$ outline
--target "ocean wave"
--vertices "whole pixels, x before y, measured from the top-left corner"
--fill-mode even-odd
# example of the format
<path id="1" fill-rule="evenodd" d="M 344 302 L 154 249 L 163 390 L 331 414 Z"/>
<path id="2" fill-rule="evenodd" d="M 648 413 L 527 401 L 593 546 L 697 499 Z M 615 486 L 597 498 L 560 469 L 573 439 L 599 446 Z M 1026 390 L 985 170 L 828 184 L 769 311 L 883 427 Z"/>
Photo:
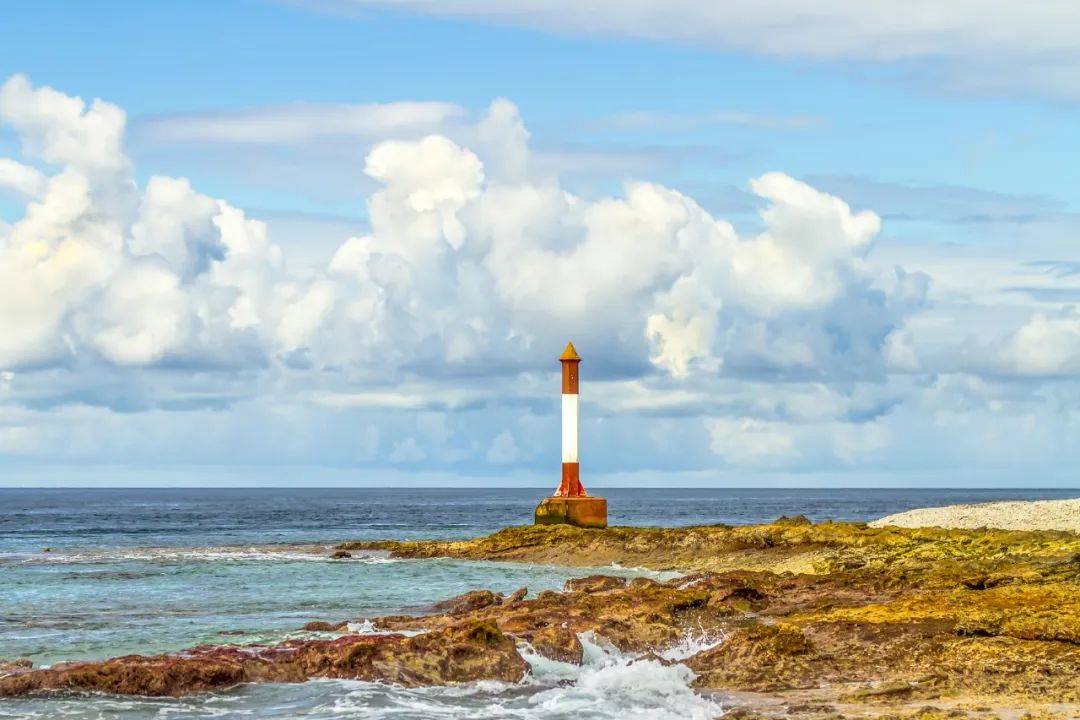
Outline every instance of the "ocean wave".
<path id="1" fill-rule="evenodd" d="M 371 635 L 394 634 L 409 637 L 425 634 L 430 631 L 424 629 L 416 630 L 409 630 L 405 629 L 395 630 L 389 630 L 377 628 L 370 619 L 364 619 L 361 621 L 347 623 L 346 629 L 349 633 L 359 635 Z"/>
<path id="2" fill-rule="evenodd" d="M 310 562 L 380 564 L 402 562 L 383 551 L 352 552 L 352 557 L 347 560 L 337 560 L 330 557 L 333 547 L 329 545 L 306 545 L 302 546 L 239 546 L 140 548 L 116 548 L 95 550 L 56 551 L 33 553 L 7 553 L 0 555 L 0 564 L 36 565 L 41 564 L 95 564 L 125 562 L 157 562 L 162 563 L 203 562 Z"/>
<path id="3" fill-rule="evenodd" d="M 722 714 L 723 708 L 716 700 L 696 693 L 690 685 L 696 676 L 690 668 L 678 662 L 667 664 L 654 659 L 621 652 L 608 641 L 590 632 L 578 634 L 584 650 L 582 666 L 552 660 L 536 653 L 529 647 L 523 647 L 522 653 L 532 670 L 530 681 L 545 688 L 528 699 L 535 712 L 524 716 L 544 720 L 585 716 L 599 718 L 639 718 L 653 720 L 690 720 L 714 718 Z M 700 633 L 686 636 L 682 641 L 659 655 L 669 661 L 682 660 L 722 642 L 721 638 Z"/>

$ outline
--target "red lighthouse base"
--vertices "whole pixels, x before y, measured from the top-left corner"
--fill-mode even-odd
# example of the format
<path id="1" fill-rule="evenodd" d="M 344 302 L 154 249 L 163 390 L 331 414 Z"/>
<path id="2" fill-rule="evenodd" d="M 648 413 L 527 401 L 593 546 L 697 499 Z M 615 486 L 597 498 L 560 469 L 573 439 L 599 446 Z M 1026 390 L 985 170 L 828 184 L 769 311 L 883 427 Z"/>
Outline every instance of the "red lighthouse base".
<path id="1" fill-rule="evenodd" d="M 535 524 L 567 524 L 585 528 L 607 528 L 607 504 L 605 498 L 590 496 L 577 496 L 575 497 L 547 497 L 537 507 L 535 513 Z"/>

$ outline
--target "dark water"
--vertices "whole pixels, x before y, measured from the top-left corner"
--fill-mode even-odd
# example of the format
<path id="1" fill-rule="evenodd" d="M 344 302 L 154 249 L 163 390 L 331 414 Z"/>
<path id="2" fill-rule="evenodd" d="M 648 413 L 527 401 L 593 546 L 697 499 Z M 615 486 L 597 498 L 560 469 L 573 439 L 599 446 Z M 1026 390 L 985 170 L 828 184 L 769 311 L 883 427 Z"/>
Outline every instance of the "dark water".
<path id="1" fill-rule="evenodd" d="M 589 570 L 532 565 L 444 560 L 398 560 L 372 552 L 341 563 L 327 558 L 331 544 L 347 539 L 465 537 L 531 521 L 533 508 L 546 490 L 377 489 L 0 489 L 0 658 L 28 657 L 39 664 L 176 650 L 202 643 L 268 643 L 311 635 L 297 631 L 308 619 L 355 620 L 354 631 L 365 631 L 364 617 L 423 611 L 434 602 L 477 587 L 507 592 L 526 585 L 532 593 L 560 587 L 566 579 Z M 691 690 L 692 673 L 684 665 L 662 665 L 646 658 L 625 657 L 594 647 L 584 668 L 531 658 L 532 674 L 520 684 L 477 684 L 455 688 L 406 689 L 373 683 L 343 682 L 251 686 L 182 700 L 69 696 L 0 701 L 0 720 L 39 718 L 375 718 L 460 718 L 529 720 L 711 718 L 720 713 L 719 700 L 699 696 Z M 813 519 L 865 520 L 916 507 L 1012 499 L 1051 499 L 1078 494 L 1060 490 L 805 490 L 606 489 L 612 524 L 669 525 L 761 522 L 801 513 Z M 649 574 L 642 569 L 606 567 L 608 574 Z"/>

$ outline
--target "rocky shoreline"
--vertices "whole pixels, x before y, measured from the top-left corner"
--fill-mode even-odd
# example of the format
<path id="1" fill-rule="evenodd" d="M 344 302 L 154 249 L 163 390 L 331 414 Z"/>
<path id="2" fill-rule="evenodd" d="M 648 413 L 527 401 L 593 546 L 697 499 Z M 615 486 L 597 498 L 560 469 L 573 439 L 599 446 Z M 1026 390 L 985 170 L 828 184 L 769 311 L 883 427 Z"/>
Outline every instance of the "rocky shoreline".
<path id="1" fill-rule="evenodd" d="M 845 523 L 813 523 L 795 517 L 760 526 L 583 530 L 564 526 L 518 527 L 469 541 L 346 543 L 337 549 L 346 553 L 379 550 L 404 558 L 441 557 L 547 563 L 586 567 L 611 564 L 682 572 L 681 576 L 665 581 L 597 575 L 569 581 L 562 592 L 546 591 L 529 598 L 524 589 L 506 596 L 480 589 L 437 605 L 428 615 L 369 618 L 376 632 L 355 633 L 343 617 L 318 620 L 307 629 L 341 634 L 265 647 L 205 647 L 153 657 L 135 656 L 37 669 L 0 666 L 0 697 L 61 690 L 173 696 L 225 688 L 244 682 L 296 682 L 315 677 L 354 678 L 416 686 L 490 679 L 515 682 L 529 671 L 520 651 L 525 643 L 545 658 L 581 663 L 581 633 L 592 633 L 623 651 L 671 663 L 664 652 L 689 636 L 715 639 L 680 660 L 696 674 L 695 688 L 725 696 L 734 716 L 835 717 L 1060 717 L 1080 717 L 1080 536 L 1071 533 L 887 528 Z"/>

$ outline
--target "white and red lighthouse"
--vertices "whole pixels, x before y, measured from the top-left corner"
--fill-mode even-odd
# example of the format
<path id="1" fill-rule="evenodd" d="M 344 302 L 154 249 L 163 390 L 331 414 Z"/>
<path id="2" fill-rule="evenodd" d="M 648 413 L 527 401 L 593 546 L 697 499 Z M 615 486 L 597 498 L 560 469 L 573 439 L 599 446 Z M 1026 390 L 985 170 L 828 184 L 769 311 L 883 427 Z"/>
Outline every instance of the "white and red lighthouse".
<path id="1" fill-rule="evenodd" d="M 605 528 L 607 523 L 607 507 L 605 498 L 588 496 L 580 480 L 579 435 L 579 398 L 581 358 L 572 343 L 568 343 L 559 359 L 561 367 L 562 456 L 561 483 L 553 496 L 542 501 L 535 511 L 536 524 L 566 523 L 582 527 Z"/>
<path id="2" fill-rule="evenodd" d="M 561 484 L 555 494 L 556 497 L 577 497 L 587 495 L 580 481 L 579 456 L 579 372 L 581 359 L 572 343 L 568 343 L 563 353 L 560 357 L 562 382 L 562 476 Z"/>

